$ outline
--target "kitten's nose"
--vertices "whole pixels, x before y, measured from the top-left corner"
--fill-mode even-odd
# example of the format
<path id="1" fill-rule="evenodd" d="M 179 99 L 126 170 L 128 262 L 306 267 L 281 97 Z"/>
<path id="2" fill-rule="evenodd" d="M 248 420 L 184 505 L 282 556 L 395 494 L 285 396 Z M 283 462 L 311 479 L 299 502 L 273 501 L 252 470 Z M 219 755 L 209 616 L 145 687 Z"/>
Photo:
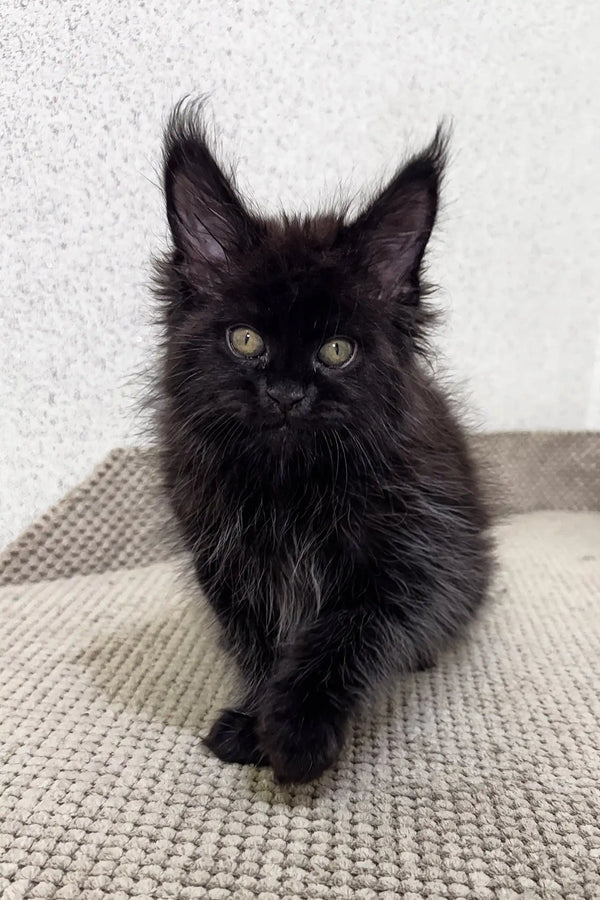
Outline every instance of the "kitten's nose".
<path id="1" fill-rule="evenodd" d="M 292 383 L 286 383 L 285 382 L 269 386 L 266 390 L 267 396 L 277 404 L 282 411 L 286 412 L 299 403 L 305 396 L 305 391 L 300 385 Z"/>

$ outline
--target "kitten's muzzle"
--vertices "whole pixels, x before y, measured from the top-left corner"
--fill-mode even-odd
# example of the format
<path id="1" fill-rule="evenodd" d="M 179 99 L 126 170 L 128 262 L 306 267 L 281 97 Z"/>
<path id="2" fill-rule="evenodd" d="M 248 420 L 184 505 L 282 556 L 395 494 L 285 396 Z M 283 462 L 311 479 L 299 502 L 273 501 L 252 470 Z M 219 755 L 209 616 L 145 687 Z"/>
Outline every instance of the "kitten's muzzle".
<path id="1" fill-rule="evenodd" d="M 266 394 L 270 399 L 282 412 L 286 413 L 299 404 L 306 397 L 306 392 L 301 386 L 296 384 L 281 383 L 267 387 Z"/>

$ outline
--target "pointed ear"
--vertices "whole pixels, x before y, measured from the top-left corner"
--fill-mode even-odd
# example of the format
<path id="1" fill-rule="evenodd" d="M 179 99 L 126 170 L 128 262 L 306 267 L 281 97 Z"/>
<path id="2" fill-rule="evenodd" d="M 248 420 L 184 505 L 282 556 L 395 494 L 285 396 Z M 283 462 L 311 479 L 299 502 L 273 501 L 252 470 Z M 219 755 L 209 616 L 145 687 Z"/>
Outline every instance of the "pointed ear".
<path id="1" fill-rule="evenodd" d="M 163 172 L 168 221 L 175 245 L 191 263 L 223 264 L 231 253 L 242 248 L 250 236 L 252 221 L 236 191 L 233 180 L 222 171 L 209 148 L 203 123 L 201 102 L 181 102 L 172 113 L 165 132 Z"/>
<path id="2" fill-rule="evenodd" d="M 439 190 L 445 164 L 448 137 L 440 125 L 432 142 L 426 149 L 409 160 L 396 174 L 385 188 L 349 227 L 353 242 L 359 251 L 359 256 L 373 273 L 380 283 L 382 294 L 392 297 L 403 297 L 408 302 L 418 303 L 419 274 L 424 254 L 435 220 L 438 207 Z"/>

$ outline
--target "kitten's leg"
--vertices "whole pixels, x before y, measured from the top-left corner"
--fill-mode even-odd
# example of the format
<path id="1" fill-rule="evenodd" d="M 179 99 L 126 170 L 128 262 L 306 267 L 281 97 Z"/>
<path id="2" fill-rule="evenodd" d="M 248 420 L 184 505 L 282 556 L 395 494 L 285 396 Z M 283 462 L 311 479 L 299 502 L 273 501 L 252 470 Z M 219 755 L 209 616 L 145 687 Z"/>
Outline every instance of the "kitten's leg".
<path id="1" fill-rule="evenodd" d="M 261 747 L 268 757 L 277 779 L 282 782 L 305 782 L 316 778 L 335 761 L 342 747 L 347 721 L 352 711 L 368 690 L 396 668 L 408 671 L 417 660 L 418 649 L 414 643 L 404 615 L 396 606 L 384 607 L 374 597 L 373 604 L 326 614 L 300 633 L 286 649 L 265 689 L 258 717 L 258 733 Z"/>
<path id="2" fill-rule="evenodd" d="M 269 761 L 265 752 L 259 746 L 257 734 L 257 718 L 258 698 L 272 670 L 274 657 L 269 653 L 257 654 L 253 660 L 251 654 L 245 653 L 236 655 L 246 683 L 250 687 L 244 699 L 234 707 L 224 709 L 214 723 L 204 742 L 214 754 L 224 761 L 244 764 L 267 765 Z M 248 634 L 244 637 L 248 640 Z"/>
<path id="3" fill-rule="evenodd" d="M 245 698 L 234 707 L 222 710 L 203 742 L 218 757 L 224 761 L 243 764 L 266 765 L 268 760 L 264 751 L 259 748 L 256 726 L 257 695 L 272 671 L 274 656 L 273 648 L 266 636 L 267 630 L 252 610 L 241 608 L 233 603 L 229 586 L 221 583 L 218 590 L 213 586 L 209 593 L 210 601 L 223 627 L 227 643 L 241 670 L 246 690 Z M 201 582 L 207 577 L 205 571 L 198 571 Z"/>
<path id="4" fill-rule="evenodd" d="M 265 752 L 260 749 L 256 730 L 257 718 L 251 702 L 243 702 L 239 708 L 230 708 L 223 710 L 213 725 L 208 735 L 204 740 L 204 744 L 220 759 L 227 762 L 260 766 L 268 765 L 269 761 Z"/>

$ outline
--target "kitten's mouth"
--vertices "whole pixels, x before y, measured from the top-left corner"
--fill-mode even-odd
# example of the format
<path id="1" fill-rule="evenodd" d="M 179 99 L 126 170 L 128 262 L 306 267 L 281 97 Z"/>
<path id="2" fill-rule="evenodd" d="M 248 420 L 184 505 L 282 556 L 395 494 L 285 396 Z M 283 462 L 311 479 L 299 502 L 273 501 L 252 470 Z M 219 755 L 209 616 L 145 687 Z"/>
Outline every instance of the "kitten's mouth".
<path id="1" fill-rule="evenodd" d="M 267 420 L 262 423 L 262 430 L 270 433 L 283 434 L 288 431 L 296 430 L 303 424 L 297 419 L 288 415 L 283 415 L 273 420 Z"/>
<path id="2" fill-rule="evenodd" d="M 263 430 L 272 432 L 276 432 L 285 431 L 289 426 L 288 419 L 284 418 L 275 422 L 268 422 L 263 424 Z"/>

